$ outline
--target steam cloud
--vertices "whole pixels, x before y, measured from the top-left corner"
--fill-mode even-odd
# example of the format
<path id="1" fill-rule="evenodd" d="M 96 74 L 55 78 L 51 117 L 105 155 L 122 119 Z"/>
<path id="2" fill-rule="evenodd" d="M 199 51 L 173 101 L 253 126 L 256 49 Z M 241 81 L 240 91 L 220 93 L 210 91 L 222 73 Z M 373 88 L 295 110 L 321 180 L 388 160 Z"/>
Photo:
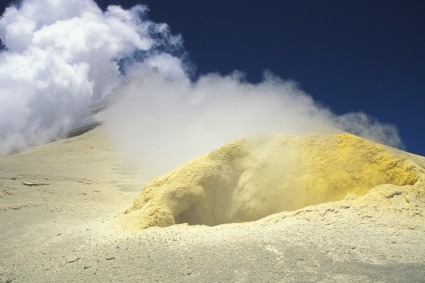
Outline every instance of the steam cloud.
<path id="1" fill-rule="evenodd" d="M 17 6 L 8 7 L 0 20 L 0 38 L 6 49 L 0 53 L 0 154 L 6 154 L 62 137 L 72 128 L 78 126 L 82 119 L 88 116 L 90 107 L 94 107 L 103 101 L 113 86 L 119 84 L 126 66 L 137 59 L 144 63 L 139 63 L 141 69 L 154 65 L 166 72 L 178 77 L 179 72 L 184 72 L 179 60 L 169 53 L 160 50 L 177 50 L 181 48 L 181 37 L 171 35 L 167 25 L 153 23 L 144 19 L 148 8 L 138 5 L 129 10 L 124 10 L 117 6 L 110 6 L 104 13 L 92 0 L 24 0 Z"/>
<path id="2" fill-rule="evenodd" d="M 395 146 L 401 145 L 396 127 L 380 123 L 364 113 L 350 113 L 340 116 L 334 114 L 326 108 L 318 104 L 307 94 L 300 90 L 295 82 L 282 80 L 269 72 L 265 72 L 263 81 L 257 85 L 244 81 L 243 74 L 236 72 L 227 76 L 212 74 L 203 76 L 193 83 L 187 78 L 176 80 L 169 80 L 158 74 L 141 74 L 136 70 L 129 77 L 128 81 L 117 88 L 114 93 L 117 98 L 109 113 L 107 125 L 113 137 L 132 160 L 145 173 L 149 173 L 153 176 L 163 173 L 189 160 L 219 147 L 226 143 L 239 138 L 257 135 L 268 135 L 282 133 L 289 134 L 332 133 L 344 130 L 380 142 Z"/>
<path id="3" fill-rule="evenodd" d="M 117 6 L 111 6 L 104 12 L 92 0 L 25 0 L 17 7 L 9 6 L 0 20 L 0 37 L 6 48 L 0 55 L 0 154 L 6 154 L 62 137 L 91 113 L 89 109 L 107 101 L 111 106 L 107 117 L 106 126 L 112 138 L 142 170 L 153 175 L 159 174 L 235 139 L 247 136 L 278 133 L 303 134 L 314 132 L 334 132 L 338 128 L 393 146 L 399 146 L 401 142 L 396 128 L 379 122 L 363 113 L 350 113 L 340 116 L 319 105 L 307 94 L 300 90 L 295 82 L 285 81 L 266 71 L 263 82 L 255 84 L 244 81 L 243 74 L 238 72 L 225 76 L 218 74 L 207 74 L 192 82 L 187 73 L 190 68 L 184 62 L 181 36 L 172 36 L 167 25 L 150 22 L 146 18 L 147 7 L 139 5 L 127 11 Z"/>

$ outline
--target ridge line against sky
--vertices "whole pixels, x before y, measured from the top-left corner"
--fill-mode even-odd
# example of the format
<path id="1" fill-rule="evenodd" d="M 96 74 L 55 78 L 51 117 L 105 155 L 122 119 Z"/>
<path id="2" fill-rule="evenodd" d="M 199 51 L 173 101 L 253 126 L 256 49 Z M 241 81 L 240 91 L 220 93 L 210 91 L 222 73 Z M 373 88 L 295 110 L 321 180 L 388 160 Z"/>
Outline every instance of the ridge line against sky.
<path id="1" fill-rule="evenodd" d="M 425 42 L 423 32 L 425 28 L 424 3 L 420 1 L 362 1 L 307 1 L 266 1 L 262 6 L 253 1 L 244 1 L 243 6 L 237 1 L 217 1 L 213 3 L 194 1 L 110 1 L 96 1 L 104 10 L 108 4 L 116 4 L 128 8 L 140 3 L 149 5 L 148 19 L 169 24 L 172 34 L 182 34 L 185 49 L 196 67 L 197 75 L 213 72 L 228 74 L 236 69 L 245 73 L 245 79 L 249 82 L 260 82 L 264 70 L 270 70 L 279 77 L 292 79 L 298 82 L 301 89 L 310 94 L 317 100 L 329 106 L 338 114 L 355 111 L 363 111 L 386 123 L 392 123 L 398 127 L 408 151 L 425 155 L 424 141 L 423 112 L 425 81 L 424 77 L 425 71 Z"/>

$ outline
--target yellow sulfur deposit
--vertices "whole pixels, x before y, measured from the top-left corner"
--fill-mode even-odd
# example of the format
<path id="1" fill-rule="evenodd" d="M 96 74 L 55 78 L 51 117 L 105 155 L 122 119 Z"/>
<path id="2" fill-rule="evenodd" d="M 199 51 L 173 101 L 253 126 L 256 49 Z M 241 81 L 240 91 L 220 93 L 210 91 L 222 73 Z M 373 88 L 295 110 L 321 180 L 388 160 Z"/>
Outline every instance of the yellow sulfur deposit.
<path id="1" fill-rule="evenodd" d="M 314 134 L 306 136 L 292 136 L 280 135 L 242 139 L 196 159 L 153 181 L 144 188 L 124 217 L 125 226 L 129 228 L 145 228 L 153 226 L 167 226 L 179 223 L 214 225 L 235 222 L 253 221 L 278 212 L 298 209 L 310 205 L 340 200 L 349 195 L 362 195 L 380 184 L 391 184 L 399 186 L 415 184 L 423 173 L 423 168 L 417 164 L 405 153 L 369 141 L 350 134 L 336 134 L 330 135 Z"/>

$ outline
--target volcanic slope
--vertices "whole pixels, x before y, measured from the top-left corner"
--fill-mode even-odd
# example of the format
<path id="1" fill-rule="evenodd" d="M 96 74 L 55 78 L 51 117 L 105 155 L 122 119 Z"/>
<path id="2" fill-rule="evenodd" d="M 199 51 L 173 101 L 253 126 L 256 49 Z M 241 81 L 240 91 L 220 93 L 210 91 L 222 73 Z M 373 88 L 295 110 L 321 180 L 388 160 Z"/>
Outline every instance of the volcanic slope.
<path id="1" fill-rule="evenodd" d="M 109 141 L 102 125 L 84 134 L 29 150 L 23 153 L 0 158 L 0 282 L 283 282 L 423 282 L 425 277 L 425 233 L 424 158 L 389 148 L 349 135 L 274 136 L 239 140 L 193 161 L 149 183 L 140 194 L 139 189 L 146 181 L 147 176 L 131 167 Z M 124 213 L 134 200 L 133 208 Z"/>

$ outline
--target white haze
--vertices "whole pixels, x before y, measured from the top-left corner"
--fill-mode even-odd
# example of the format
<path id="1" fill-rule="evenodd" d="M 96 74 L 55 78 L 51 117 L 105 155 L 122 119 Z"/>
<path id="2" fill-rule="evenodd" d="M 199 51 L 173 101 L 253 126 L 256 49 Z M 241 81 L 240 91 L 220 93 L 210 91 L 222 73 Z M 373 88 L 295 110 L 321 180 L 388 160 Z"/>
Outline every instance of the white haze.
<path id="1" fill-rule="evenodd" d="M 180 64 L 180 60 L 159 50 L 166 48 L 170 50 L 181 48 L 181 38 L 170 34 L 168 26 L 164 24 L 155 24 L 143 19 L 147 9 L 140 5 L 126 11 L 117 6 L 109 6 L 105 13 L 92 0 L 25 0 L 18 7 L 10 5 L 0 19 L 0 37 L 7 50 L 0 52 L 0 156 L 62 137 L 74 127 L 78 126 L 82 119 L 89 115 L 89 109 L 99 104 L 109 93 L 112 87 L 118 84 L 122 78 L 119 62 L 123 60 L 130 62 L 135 51 L 142 53 L 148 64 L 159 64 L 168 70 L 183 72 L 183 68 L 173 64 Z"/>
<path id="2" fill-rule="evenodd" d="M 397 129 L 390 125 L 380 123 L 363 113 L 350 113 L 340 116 L 334 114 L 324 107 L 319 105 L 308 95 L 299 89 L 294 82 L 283 80 L 266 71 L 263 82 L 254 85 L 243 80 L 243 76 L 237 72 L 227 76 L 216 74 L 206 75 L 194 82 L 187 79 L 170 80 L 157 73 L 142 73 L 136 70 L 129 79 L 115 90 L 113 103 L 108 116 L 107 125 L 113 138 L 130 159 L 135 164 L 144 172 L 154 176 L 165 172 L 185 162 L 219 147 L 228 142 L 243 137 L 283 133 L 288 134 L 329 133 L 345 130 L 373 140 L 395 146 L 400 145 Z"/>
<path id="3" fill-rule="evenodd" d="M 316 132 L 334 132 L 336 127 L 392 146 L 399 146 L 401 142 L 396 128 L 379 122 L 363 113 L 352 113 L 337 115 L 315 102 L 310 96 L 299 89 L 296 83 L 283 80 L 266 72 L 263 82 L 255 84 L 244 81 L 243 75 L 238 72 L 225 76 L 218 74 L 207 74 L 192 82 L 187 74 L 188 66 L 176 53 L 183 53 L 181 36 L 171 36 L 167 24 L 155 24 L 146 19 L 147 8 L 139 5 L 127 11 L 117 6 L 110 6 L 103 12 L 92 0 L 26 0 L 18 7 L 10 6 L 0 19 L 0 38 L 8 50 L 0 52 L 0 154 L 6 154 L 63 137 L 70 130 L 80 124 L 82 119 L 91 113 L 89 109 L 107 101 L 111 107 L 105 124 L 109 134 L 118 147 L 128 155 L 129 159 L 147 174 L 157 175 L 235 139 L 248 136 L 279 133 L 294 134 L 304 134 Z"/>

